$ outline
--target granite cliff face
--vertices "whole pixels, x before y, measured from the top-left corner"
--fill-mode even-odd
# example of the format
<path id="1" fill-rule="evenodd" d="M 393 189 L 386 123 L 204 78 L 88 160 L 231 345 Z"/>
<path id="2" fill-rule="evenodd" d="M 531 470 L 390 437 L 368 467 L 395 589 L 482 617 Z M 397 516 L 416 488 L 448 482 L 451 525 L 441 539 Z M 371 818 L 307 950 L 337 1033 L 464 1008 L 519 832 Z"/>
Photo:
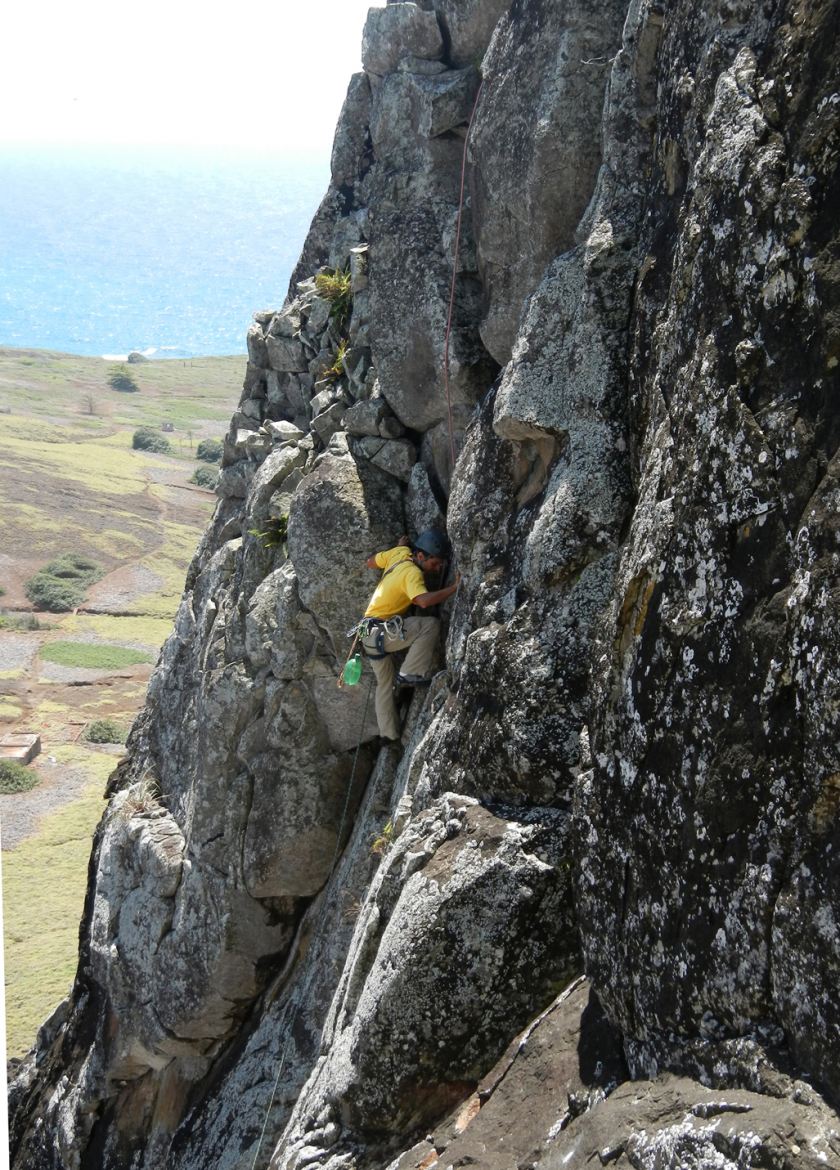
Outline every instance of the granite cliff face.
<path id="1" fill-rule="evenodd" d="M 11 1092 L 13 1167 L 22 1168 L 371 1168 L 581 1166 L 726 1168 L 840 1165 L 840 926 L 840 715 L 840 203 L 837 198 L 840 10 L 836 2 L 637 0 L 426 0 L 372 9 L 333 147 L 332 178 L 281 310 L 255 313 L 242 398 L 227 437 L 216 506 L 96 837 L 74 991 L 46 1023 Z M 347 634 L 374 584 L 364 557 L 445 517 L 462 576 L 435 680 L 406 705 L 402 745 L 378 749 L 368 682 L 338 690 Z M 456 467 L 451 466 L 443 365 L 465 136 L 473 115 L 449 357 Z M 353 303 L 342 313 L 314 277 L 349 271 Z M 286 547 L 258 535 L 288 512 Z"/>

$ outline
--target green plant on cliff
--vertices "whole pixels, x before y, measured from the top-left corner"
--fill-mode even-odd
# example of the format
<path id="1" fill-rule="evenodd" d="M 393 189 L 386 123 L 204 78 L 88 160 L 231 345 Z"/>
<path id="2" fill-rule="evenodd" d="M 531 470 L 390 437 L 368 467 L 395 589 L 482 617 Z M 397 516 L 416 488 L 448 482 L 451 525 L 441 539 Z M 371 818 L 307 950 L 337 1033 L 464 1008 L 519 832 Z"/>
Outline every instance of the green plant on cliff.
<path id="1" fill-rule="evenodd" d="M 283 551 L 287 556 L 287 549 L 286 545 L 287 535 L 288 513 L 278 517 L 271 517 L 265 522 L 262 529 L 254 529 L 248 530 L 249 534 L 254 536 L 261 540 L 265 548 L 282 547 Z"/>
<path id="2" fill-rule="evenodd" d="M 389 821 L 383 828 L 381 833 L 374 841 L 370 851 L 370 855 L 376 854 L 380 855 L 384 853 L 391 842 L 393 838 L 393 823 Z"/>
<path id="3" fill-rule="evenodd" d="M 28 791 L 38 785 L 41 779 L 38 773 L 15 761 L 2 759 L 0 763 L 0 794 L 14 794 Z"/>
<path id="4" fill-rule="evenodd" d="M 105 572 L 104 567 L 91 559 L 77 553 L 65 553 L 36 572 L 24 585 L 25 596 L 35 607 L 53 612 L 66 612 L 80 605 L 86 599 L 85 588 L 102 578 Z"/>
<path id="5" fill-rule="evenodd" d="M 125 363 L 110 366 L 108 373 L 108 382 L 112 389 L 118 391 L 131 393 L 139 391 L 139 386 L 135 380 L 133 374 Z"/>
<path id="6" fill-rule="evenodd" d="M 127 789 L 125 797 L 118 809 L 116 815 L 120 821 L 127 822 L 136 816 L 147 814 L 163 807 L 160 798 L 160 788 L 158 780 L 147 772 L 142 778 Z"/>
<path id="7" fill-rule="evenodd" d="M 342 341 L 336 353 L 334 363 L 332 367 L 325 371 L 324 377 L 336 380 L 345 374 L 344 361 L 345 355 L 347 348 L 347 341 Z"/>
<path id="8" fill-rule="evenodd" d="M 350 273 L 335 270 L 331 273 L 327 271 L 318 273 L 314 279 L 319 296 L 331 303 L 333 319 L 337 321 L 342 321 L 348 317 L 352 308 L 353 298 L 350 285 Z"/>

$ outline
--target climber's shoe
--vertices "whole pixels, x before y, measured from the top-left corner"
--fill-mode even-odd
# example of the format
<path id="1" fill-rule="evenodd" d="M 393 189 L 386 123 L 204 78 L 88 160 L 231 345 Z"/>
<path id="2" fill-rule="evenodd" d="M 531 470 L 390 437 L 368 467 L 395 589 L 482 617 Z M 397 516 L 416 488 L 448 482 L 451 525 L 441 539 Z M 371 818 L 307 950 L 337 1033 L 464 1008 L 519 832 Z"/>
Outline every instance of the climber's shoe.
<path id="1" fill-rule="evenodd" d="M 396 677 L 396 685 L 401 686 L 412 687 L 429 685 L 431 680 L 418 675 L 408 674 L 404 674 L 400 672 Z"/>

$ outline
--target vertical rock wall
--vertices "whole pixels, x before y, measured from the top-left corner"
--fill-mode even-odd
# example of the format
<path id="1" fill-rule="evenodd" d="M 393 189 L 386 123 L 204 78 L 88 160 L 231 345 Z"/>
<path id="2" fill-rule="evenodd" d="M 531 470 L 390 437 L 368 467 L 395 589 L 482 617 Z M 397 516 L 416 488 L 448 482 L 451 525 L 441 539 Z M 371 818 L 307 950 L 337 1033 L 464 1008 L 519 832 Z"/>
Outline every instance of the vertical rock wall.
<path id="1" fill-rule="evenodd" d="M 11 1095 L 14 1167 L 427 1168 L 435 1163 L 520 1164 L 729 1165 L 837 1164 L 839 1122 L 819 1094 L 840 1092 L 836 909 L 838 453 L 836 4 L 685 2 L 427 0 L 372 9 L 334 142 L 331 185 L 312 225 L 283 308 L 254 314 L 242 397 L 226 440 L 215 510 L 95 840 L 77 979 L 70 997 L 45 1024 Z M 435 681 L 404 710 L 403 745 L 379 750 L 367 687 L 337 689 L 346 636 L 374 585 L 364 558 L 444 518 L 462 575 Z M 451 468 L 443 363 L 465 135 L 472 116 L 449 365 L 457 465 Z M 323 279 L 347 272 L 352 300 L 332 301 Z"/>

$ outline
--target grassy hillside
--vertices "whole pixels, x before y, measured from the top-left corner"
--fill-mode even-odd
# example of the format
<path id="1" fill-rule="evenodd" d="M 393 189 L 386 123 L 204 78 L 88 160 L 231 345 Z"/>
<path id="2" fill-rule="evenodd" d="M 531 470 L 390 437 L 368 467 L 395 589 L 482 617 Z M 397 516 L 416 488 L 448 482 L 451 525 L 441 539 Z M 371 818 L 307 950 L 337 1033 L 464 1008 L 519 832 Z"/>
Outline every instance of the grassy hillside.
<path id="1" fill-rule="evenodd" d="M 39 732 L 43 751 L 34 765 L 42 781 L 31 792 L 1 797 L 8 1056 L 20 1056 L 33 1042 L 40 1022 L 66 993 L 73 974 L 91 836 L 102 809 L 102 786 L 123 749 L 84 742 L 84 725 L 106 716 L 128 725 L 142 706 L 148 679 L 181 597 L 185 571 L 215 502 L 212 493 L 187 483 L 196 466 L 195 449 L 200 438 L 221 437 L 238 399 L 244 368 L 242 356 L 146 362 L 129 367 L 139 389 L 135 394 L 113 390 L 107 382 L 112 362 L 43 351 L 0 348 L 0 509 L 4 528 L 0 567 L 0 731 Z M 74 613 L 38 613 L 26 598 L 23 585 L 34 572 L 68 551 L 91 557 L 106 571 Z M 167 455 L 132 449 L 133 432 L 150 425 L 169 440 Z"/>

